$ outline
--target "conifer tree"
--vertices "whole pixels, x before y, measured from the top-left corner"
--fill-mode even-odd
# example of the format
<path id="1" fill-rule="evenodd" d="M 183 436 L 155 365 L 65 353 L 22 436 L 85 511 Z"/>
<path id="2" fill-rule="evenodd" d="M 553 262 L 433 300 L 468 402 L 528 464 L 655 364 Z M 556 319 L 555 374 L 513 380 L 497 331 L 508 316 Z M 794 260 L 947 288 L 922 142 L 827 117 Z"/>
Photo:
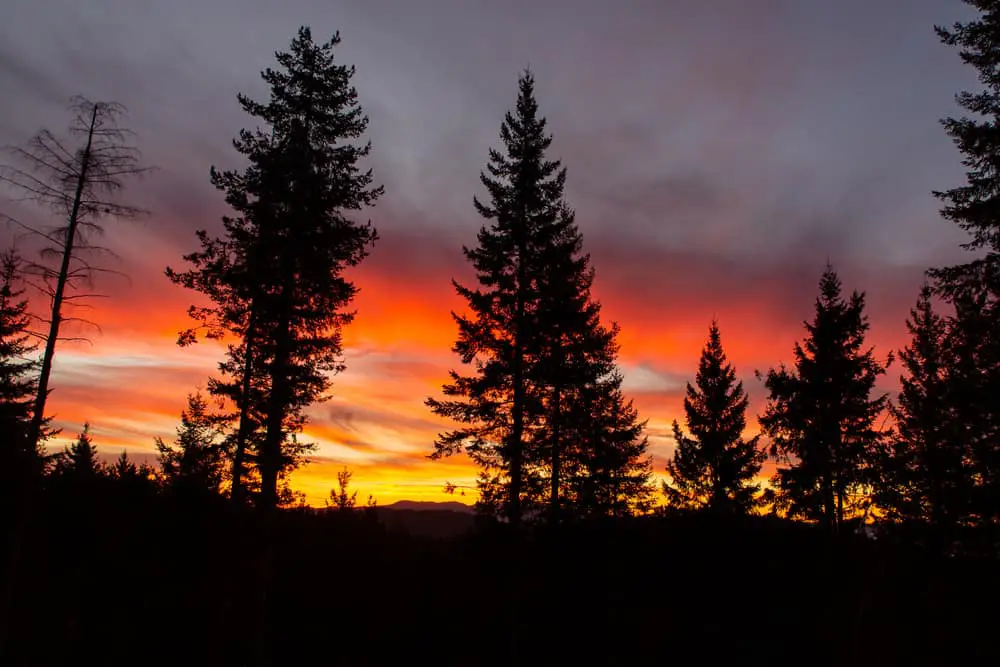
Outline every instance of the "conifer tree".
<path id="1" fill-rule="evenodd" d="M 968 232 L 972 237 L 964 247 L 969 250 L 986 251 L 982 257 L 966 264 L 934 270 L 931 274 L 944 294 L 953 296 L 970 290 L 974 292 L 987 291 L 993 303 L 1000 294 L 1000 174 L 995 167 L 1000 148 L 1000 75 L 1000 5 L 994 0 L 963 0 L 981 14 L 974 20 L 949 27 L 936 26 L 935 30 L 943 44 L 958 48 L 962 61 L 975 67 L 984 88 L 979 91 L 962 91 L 955 99 L 973 117 L 949 118 L 942 121 L 947 133 L 964 156 L 963 164 L 967 169 L 967 184 L 934 194 L 945 203 L 941 214 Z"/>
<path id="2" fill-rule="evenodd" d="M 945 204 L 941 214 L 968 232 L 972 238 L 963 247 L 979 254 L 978 258 L 964 264 L 931 270 L 936 289 L 956 308 L 948 333 L 953 355 L 949 390 L 954 396 L 950 405 L 968 450 L 970 474 L 975 482 L 973 509 L 974 521 L 992 529 L 1000 526 L 1000 418 L 1000 333 L 1000 174 L 995 167 L 1000 155 L 1000 8 L 996 0 L 964 0 L 980 14 L 973 20 L 935 29 L 943 44 L 958 48 L 962 61 L 976 68 L 983 89 L 958 93 L 957 102 L 970 115 L 943 120 L 944 128 L 963 155 L 967 184 L 934 194 Z"/>
<path id="3" fill-rule="evenodd" d="M 13 489 L 20 476 L 29 473 L 28 466 L 39 462 L 37 449 L 28 445 L 28 432 L 37 386 L 36 379 L 37 361 L 31 357 L 37 348 L 29 332 L 28 301 L 23 298 L 21 258 L 12 249 L 0 256 L 0 476 L 4 490 Z"/>
<path id="4" fill-rule="evenodd" d="M 949 425 L 949 435 L 964 452 L 967 473 L 973 482 L 968 523 L 981 529 L 980 539 L 993 543 L 993 550 L 1000 543 L 994 533 L 1000 526 L 1000 345 L 997 340 L 997 320 L 990 296 L 983 292 L 968 292 L 953 296 L 954 315 L 949 319 L 948 347 L 949 361 L 946 380 L 946 403 L 952 415 Z M 963 480 L 959 478 L 953 481 L 961 488 Z"/>
<path id="5" fill-rule="evenodd" d="M 577 466 L 573 457 L 587 449 L 573 442 L 574 420 L 602 422 L 600 413 L 614 397 L 620 383 L 613 378 L 617 353 L 617 325 L 605 326 L 600 321 L 601 305 L 591 297 L 591 289 L 595 273 L 588 255 L 582 253 L 583 239 L 576 225 L 573 212 L 564 204 L 552 224 L 539 230 L 539 249 L 538 305 L 535 310 L 536 330 L 536 359 L 529 373 L 529 380 L 539 392 L 543 409 L 542 420 L 532 432 L 530 445 L 531 455 L 525 458 L 529 466 L 539 468 L 541 477 L 548 487 L 548 496 L 550 520 L 558 520 L 565 508 L 560 492 Z M 579 393 L 587 385 L 602 388 L 601 400 L 585 400 Z M 574 408 L 574 402 L 584 401 L 585 411 Z M 590 428 L 583 441 L 594 442 Z"/>
<path id="6" fill-rule="evenodd" d="M 44 463 L 37 441 L 47 436 L 46 421 L 42 422 L 39 438 L 33 442 L 30 436 L 31 424 L 37 392 L 37 362 L 30 357 L 36 348 L 29 333 L 28 301 L 23 298 L 21 260 L 13 250 L 8 250 L 0 260 L 0 369 L 0 500 L 4 508 L 13 508 L 15 515 L 12 527 L 8 526 L 8 549 L 4 550 L 3 572 L 0 585 L 0 656 L 4 655 L 12 617 L 15 582 L 19 579 L 22 545 L 32 503 L 31 496 L 37 485 Z"/>
<path id="7" fill-rule="evenodd" d="M 840 279 L 829 264 L 820 282 L 820 296 L 816 299 L 814 321 L 805 323 L 808 336 L 794 347 L 795 366 L 792 370 L 783 366 L 769 371 L 764 382 L 770 394 L 766 410 L 759 420 L 763 430 L 772 439 L 771 454 L 781 465 L 773 481 L 779 504 L 787 505 L 791 514 L 818 521 L 830 530 L 835 530 L 864 502 L 873 481 L 871 463 L 875 459 L 882 436 L 875 422 L 886 406 L 887 396 L 870 397 L 875 383 L 886 367 L 876 360 L 872 350 L 864 348 L 868 325 L 863 294 L 855 292 L 847 300 L 842 297 Z"/>
<path id="8" fill-rule="evenodd" d="M 906 324 L 912 341 L 899 355 L 906 373 L 900 378 L 901 390 L 897 405 L 892 408 L 896 423 L 882 471 L 883 483 L 879 491 L 879 503 L 889 517 L 897 521 L 927 523 L 935 539 L 947 541 L 969 510 L 971 480 L 967 469 L 964 437 L 956 430 L 955 415 L 950 405 L 953 395 L 949 382 L 953 369 L 949 346 L 948 321 L 934 310 L 931 287 L 925 284 Z"/>
<path id="9" fill-rule="evenodd" d="M 196 232 L 202 248 L 183 257 L 194 268 L 181 272 L 168 267 L 165 274 L 175 283 L 208 295 L 212 306 L 190 306 L 187 314 L 200 325 L 180 332 L 177 343 L 183 347 L 196 343 L 199 331 L 208 339 L 219 340 L 232 333 L 238 341 L 227 345 L 227 357 L 219 365 L 220 377 L 210 379 L 208 390 L 211 395 L 230 400 L 236 408 L 237 429 L 232 433 L 231 487 L 229 496 L 239 505 L 246 499 L 246 480 L 254 436 L 260 432 L 264 420 L 263 413 L 269 384 L 258 336 L 259 325 L 250 310 L 256 287 L 253 259 L 258 251 L 259 242 L 257 229 L 251 218 L 262 206 L 260 200 L 250 203 L 245 189 L 226 187 L 222 174 L 213 167 L 210 172 L 213 186 L 227 192 L 226 201 L 242 215 L 222 217 L 226 238 L 212 238 L 205 229 Z M 251 169 L 246 176 L 258 176 Z"/>
<path id="10" fill-rule="evenodd" d="M 186 409 L 181 412 L 181 424 L 177 429 L 177 437 L 172 445 L 157 437 L 155 443 L 165 484 L 176 491 L 189 494 L 206 493 L 220 493 L 224 477 L 224 418 L 211 413 L 209 404 L 199 391 L 188 396 Z"/>
<path id="11" fill-rule="evenodd" d="M 686 437 L 677 421 L 673 421 L 673 432 L 677 446 L 673 458 L 666 466 L 671 482 L 662 486 L 669 506 L 686 509 L 705 507 L 717 512 L 732 513 L 749 513 L 758 505 L 759 485 L 753 482 L 760 470 L 765 454 L 757 448 L 759 436 L 748 439 L 743 438 L 749 399 L 724 351 L 717 322 L 713 321 L 706 345 L 702 352 L 694 386 L 688 383 L 684 403 L 687 430 L 692 435 Z"/>
<path id="12" fill-rule="evenodd" d="M 568 504 L 577 515 L 585 517 L 608 516 L 622 516 L 649 511 L 652 505 L 652 460 L 648 453 L 648 440 L 644 433 L 646 423 L 640 420 L 633 402 L 625 398 L 621 390 L 622 374 L 616 370 L 595 383 L 588 383 L 575 389 L 567 414 L 572 427 L 567 429 L 567 463 L 566 478 Z"/>
<path id="13" fill-rule="evenodd" d="M 291 436 L 304 420 L 301 409 L 321 398 L 331 385 L 327 374 L 341 371 L 341 328 L 354 318 L 346 309 L 358 289 L 342 275 L 346 268 L 360 263 L 377 237 L 370 223 L 357 224 L 348 215 L 376 202 L 383 188 L 374 186 L 371 171 L 361 171 L 357 164 L 369 154 L 370 145 L 355 143 L 368 126 L 350 81 L 355 68 L 334 63 L 333 49 L 340 41 L 339 33 L 323 44 L 314 44 L 309 28 L 302 27 L 287 52 L 276 53 L 280 70 L 266 69 L 261 76 L 271 89 L 270 99 L 262 104 L 240 95 L 242 109 L 266 126 L 253 131 L 244 130 L 233 145 L 251 164 L 243 171 L 213 172 L 213 181 L 238 215 L 225 221 L 227 236 L 220 240 L 201 234 L 202 252 L 188 257 L 194 267 L 188 274 L 174 274 L 178 282 L 208 295 L 214 302 L 214 309 L 193 315 L 243 338 L 242 367 L 237 378 L 242 399 L 238 436 L 244 446 L 253 409 L 260 413 L 263 433 L 256 456 L 261 481 L 260 502 L 273 507 L 278 501 L 278 482 L 290 458 L 286 451 Z M 267 377 L 262 406 L 252 406 L 249 387 L 259 369 Z"/>
<path id="14" fill-rule="evenodd" d="M 129 479 L 138 476 L 138 468 L 128 457 L 127 453 L 124 449 L 113 465 L 108 468 L 108 473 L 112 478 L 120 481 Z"/>
<path id="15" fill-rule="evenodd" d="M 84 424 L 83 428 L 76 441 L 66 448 L 57 459 L 55 468 L 56 474 L 80 484 L 86 484 L 91 483 L 103 475 L 105 471 L 104 465 L 98 460 L 97 451 L 90 433 L 90 422 Z"/>
<path id="16" fill-rule="evenodd" d="M 527 71 L 520 78 L 516 109 L 506 114 L 499 133 L 505 150 L 490 149 L 487 170 L 480 177 L 490 197 L 488 204 L 474 198 L 475 209 L 488 222 L 479 231 L 477 247 L 462 249 L 476 272 L 478 287 L 465 287 L 454 280 L 454 286 L 471 311 L 468 315 L 452 313 L 460 331 L 454 349 L 464 364 L 472 366 L 472 376 L 451 371 L 451 382 L 442 387 L 446 400 L 428 399 L 427 404 L 435 413 L 458 422 L 461 426 L 438 436 L 432 459 L 465 451 L 480 468 L 480 505 L 501 511 L 514 526 L 521 522 L 525 502 L 531 503 L 543 494 L 543 485 L 532 463 L 538 456 L 530 450 L 531 434 L 543 414 L 545 397 L 533 379 L 540 353 L 539 303 L 541 275 L 545 268 L 540 259 L 555 235 L 554 226 L 566 220 L 567 211 L 562 198 L 566 173 L 559 163 L 544 156 L 551 143 L 544 118 L 538 115 L 533 76 Z"/>

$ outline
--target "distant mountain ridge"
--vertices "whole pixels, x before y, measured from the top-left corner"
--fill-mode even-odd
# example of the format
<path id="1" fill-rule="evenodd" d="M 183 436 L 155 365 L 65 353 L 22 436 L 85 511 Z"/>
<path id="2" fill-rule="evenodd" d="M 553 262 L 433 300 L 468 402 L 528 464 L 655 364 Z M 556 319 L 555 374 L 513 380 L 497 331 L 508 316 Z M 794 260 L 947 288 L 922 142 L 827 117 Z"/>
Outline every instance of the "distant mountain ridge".
<path id="1" fill-rule="evenodd" d="M 385 506 L 380 506 L 375 509 L 380 521 L 388 531 L 429 538 L 449 539 L 470 533 L 475 525 L 474 507 L 453 501 L 449 502 L 415 501 L 402 500 Z"/>
<path id="2" fill-rule="evenodd" d="M 448 511 L 466 514 L 474 514 L 475 510 L 473 506 L 455 501 L 436 502 L 434 501 L 419 501 L 401 500 L 389 505 L 380 506 L 380 509 L 397 510 L 422 511 Z"/>

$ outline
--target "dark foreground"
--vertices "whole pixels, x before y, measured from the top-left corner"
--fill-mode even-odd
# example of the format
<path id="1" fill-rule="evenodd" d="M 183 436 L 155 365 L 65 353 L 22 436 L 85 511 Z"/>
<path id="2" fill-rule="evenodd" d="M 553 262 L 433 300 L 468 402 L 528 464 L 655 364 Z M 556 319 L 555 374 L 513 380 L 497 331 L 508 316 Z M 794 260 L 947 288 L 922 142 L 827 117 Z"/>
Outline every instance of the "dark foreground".
<path id="1" fill-rule="evenodd" d="M 293 510 L 282 513 L 275 530 L 273 572 L 265 622 L 257 616 L 262 544 L 255 537 L 256 516 L 234 512 L 221 502 L 186 502 L 119 490 L 73 502 L 48 494 L 40 501 L 18 590 L 17 625 L 4 664 L 250 665 L 263 649 L 273 665 L 603 665 L 721 663 L 826 665 L 911 664 L 1000 664 L 997 630 L 1000 571 L 994 561 L 933 558 L 911 549 L 858 539 L 827 540 L 810 527 L 774 520 L 719 521 L 703 517 L 656 518 L 538 531 L 515 540 L 499 527 L 481 526 L 475 534 L 447 539 L 405 535 L 398 520 L 391 531 L 374 514 Z M 257 642 L 263 626 L 267 643 Z"/>

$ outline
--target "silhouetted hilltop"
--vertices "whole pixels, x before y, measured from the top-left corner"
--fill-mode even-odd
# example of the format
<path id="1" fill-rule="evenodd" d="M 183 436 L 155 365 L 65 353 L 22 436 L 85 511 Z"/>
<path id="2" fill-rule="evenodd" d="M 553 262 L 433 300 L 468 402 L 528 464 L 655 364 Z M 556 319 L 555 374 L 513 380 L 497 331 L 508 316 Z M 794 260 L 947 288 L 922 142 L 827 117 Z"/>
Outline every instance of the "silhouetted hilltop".
<path id="1" fill-rule="evenodd" d="M 427 511 L 443 511 L 443 510 L 470 514 L 474 514 L 474 507 L 466 504 L 455 501 L 438 502 L 430 501 L 418 501 L 402 500 L 382 507 L 383 509 L 400 510 Z"/>
<path id="2" fill-rule="evenodd" d="M 422 537 L 437 538 L 450 538 L 466 534 L 473 530 L 475 518 L 473 507 L 456 502 L 440 502 L 408 501 L 404 500 L 376 509 L 379 520 L 388 531 Z"/>

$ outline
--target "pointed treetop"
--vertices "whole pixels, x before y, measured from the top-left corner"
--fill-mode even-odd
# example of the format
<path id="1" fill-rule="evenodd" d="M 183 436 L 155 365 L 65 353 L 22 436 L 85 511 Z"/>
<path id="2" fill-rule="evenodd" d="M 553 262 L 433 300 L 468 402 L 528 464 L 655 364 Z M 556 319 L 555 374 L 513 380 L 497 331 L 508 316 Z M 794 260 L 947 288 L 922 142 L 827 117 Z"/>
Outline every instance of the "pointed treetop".
<path id="1" fill-rule="evenodd" d="M 819 300 L 825 305 L 829 305 L 839 301 L 842 293 L 842 283 L 832 264 L 828 261 L 826 265 L 820 281 L 820 295 Z"/>

